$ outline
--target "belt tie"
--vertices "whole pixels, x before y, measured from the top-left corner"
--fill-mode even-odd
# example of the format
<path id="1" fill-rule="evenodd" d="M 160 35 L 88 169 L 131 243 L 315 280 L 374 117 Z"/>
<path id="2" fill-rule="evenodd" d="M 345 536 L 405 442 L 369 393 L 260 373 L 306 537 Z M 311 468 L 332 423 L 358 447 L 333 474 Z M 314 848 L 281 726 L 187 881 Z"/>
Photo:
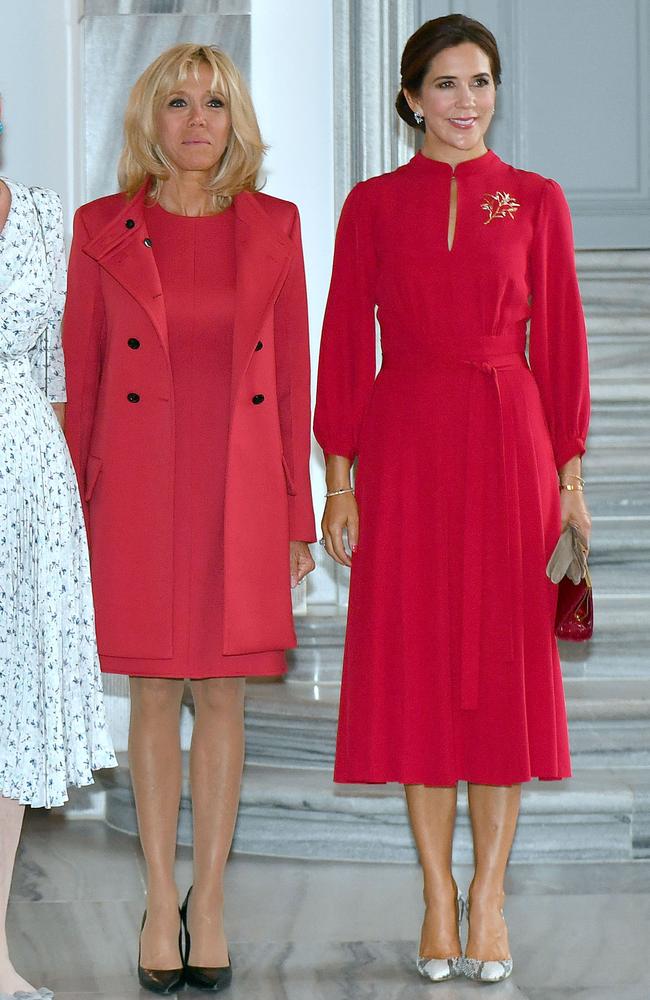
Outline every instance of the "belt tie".
<path id="1" fill-rule="evenodd" d="M 463 578 L 461 612 L 461 639 L 460 672 L 461 709 L 474 710 L 478 707 L 481 652 L 481 638 L 485 630 L 483 626 L 484 569 L 483 564 L 483 536 L 486 530 L 496 531 L 499 550 L 503 555 L 504 574 L 499 578 L 505 608 L 510 609 L 512 591 L 509 530 L 509 500 L 503 413 L 498 367 L 486 361 L 464 360 L 463 364 L 469 367 L 477 374 L 470 388 L 466 455 L 467 471 L 464 515 Z M 489 414 L 496 411 L 498 451 L 495 473 L 497 514 L 495 524 L 488 527 L 478 519 L 477 512 L 485 509 L 484 498 L 490 471 L 484 467 L 489 453 L 491 439 Z M 503 632 L 503 655 L 509 660 L 513 655 L 512 631 L 506 615 L 498 624 Z"/>

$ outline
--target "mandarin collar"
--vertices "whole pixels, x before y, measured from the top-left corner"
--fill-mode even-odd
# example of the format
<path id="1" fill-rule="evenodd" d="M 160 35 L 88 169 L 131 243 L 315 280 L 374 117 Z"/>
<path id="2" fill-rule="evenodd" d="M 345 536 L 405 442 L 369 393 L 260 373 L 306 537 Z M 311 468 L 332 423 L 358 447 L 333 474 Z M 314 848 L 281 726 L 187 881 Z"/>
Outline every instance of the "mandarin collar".
<path id="1" fill-rule="evenodd" d="M 421 172 L 448 178 L 452 175 L 457 176 L 465 176 L 480 175 L 495 165 L 500 162 L 499 157 L 491 150 L 487 150 L 484 154 L 473 159 L 461 162 L 454 168 L 448 163 L 430 158 L 418 151 L 410 161 L 411 166 Z"/>

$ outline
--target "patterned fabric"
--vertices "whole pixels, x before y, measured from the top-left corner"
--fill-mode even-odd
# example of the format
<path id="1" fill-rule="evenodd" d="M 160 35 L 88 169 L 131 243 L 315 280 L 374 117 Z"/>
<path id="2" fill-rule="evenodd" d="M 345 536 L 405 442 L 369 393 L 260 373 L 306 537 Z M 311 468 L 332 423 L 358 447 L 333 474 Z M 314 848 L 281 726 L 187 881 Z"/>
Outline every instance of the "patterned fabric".
<path id="1" fill-rule="evenodd" d="M 0 237 L 0 794 L 32 806 L 58 806 L 67 800 L 67 786 L 92 784 L 92 770 L 116 764 L 107 729 L 96 647 L 87 545 L 76 480 L 64 438 L 50 403 L 66 400 L 60 325 L 65 293 L 65 266 L 61 206 L 57 194 L 4 180 L 13 195 L 9 215 Z"/>

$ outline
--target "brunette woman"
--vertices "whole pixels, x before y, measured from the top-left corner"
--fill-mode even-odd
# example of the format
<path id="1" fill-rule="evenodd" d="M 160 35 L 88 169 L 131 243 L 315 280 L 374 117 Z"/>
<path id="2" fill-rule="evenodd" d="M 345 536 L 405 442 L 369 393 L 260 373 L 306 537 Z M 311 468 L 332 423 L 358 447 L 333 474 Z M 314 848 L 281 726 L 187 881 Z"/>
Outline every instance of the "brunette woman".
<path id="1" fill-rule="evenodd" d="M 505 164 L 485 144 L 501 79 L 496 40 L 483 25 L 460 14 L 428 21 L 406 42 L 397 112 L 411 127 L 424 133 L 423 149 L 404 167 L 356 186 L 344 206 L 337 237 L 333 276 L 323 333 L 315 430 L 327 457 L 328 498 L 322 525 L 328 554 L 352 571 L 335 779 L 342 782 L 402 782 L 424 874 L 425 911 L 417 968 L 435 982 L 461 974 L 490 983 L 507 977 L 513 969 L 503 912 L 504 876 L 518 816 L 521 784 L 534 778 L 558 780 L 571 774 L 562 679 L 554 630 L 556 590 L 544 573 L 562 526 L 572 520 L 588 538 L 590 526 L 580 475 L 589 415 L 586 341 L 568 207 L 558 183 Z M 458 927 L 462 908 L 450 865 L 459 780 L 467 780 L 476 869 L 469 891 L 469 932 L 463 959 Z M 375 308 L 381 325 L 383 362 L 375 379 Z M 349 472 L 359 458 L 354 493 Z M 524 354 L 530 319 L 530 353 Z"/>
<path id="2" fill-rule="evenodd" d="M 139 78 L 129 100 L 119 177 L 122 193 L 86 205 L 77 213 L 64 332 L 69 374 L 68 440 L 86 500 L 99 644 L 103 670 L 129 675 L 132 699 L 129 758 L 147 874 L 147 907 L 141 937 L 139 981 L 150 989 L 170 993 L 184 980 L 198 988 L 219 989 L 230 982 L 231 970 L 223 920 L 223 876 L 236 818 L 243 758 L 244 677 L 282 674 L 285 648 L 295 645 L 290 588 L 314 568 L 307 543 L 315 538 L 309 476 L 309 361 L 305 287 L 298 215 L 294 205 L 257 193 L 257 177 L 264 149 L 247 87 L 229 57 L 213 47 L 183 44 L 164 52 Z M 194 833 L 194 886 L 182 909 L 186 930 L 184 964 L 179 957 L 179 915 L 174 860 L 182 772 L 178 722 L 185 677 L 191 681 L 196 716 L 190 756 Z"/>

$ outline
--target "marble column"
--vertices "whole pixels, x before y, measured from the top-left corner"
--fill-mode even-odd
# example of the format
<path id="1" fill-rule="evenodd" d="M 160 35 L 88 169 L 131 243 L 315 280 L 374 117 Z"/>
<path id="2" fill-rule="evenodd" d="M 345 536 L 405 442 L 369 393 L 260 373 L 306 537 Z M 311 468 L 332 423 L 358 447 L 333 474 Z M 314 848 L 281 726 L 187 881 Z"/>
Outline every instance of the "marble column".
<path id="1" fill-rule="evenodd" d="M 399 88 L 399 67 L 402 48 L 415 26 L 415 0 L 334 0 L 335 168 L 336 201 L 339 207 L 352 186 L 359 180 L 394 169 L 413 155 L 413 132 L 391 111 Z"/>

